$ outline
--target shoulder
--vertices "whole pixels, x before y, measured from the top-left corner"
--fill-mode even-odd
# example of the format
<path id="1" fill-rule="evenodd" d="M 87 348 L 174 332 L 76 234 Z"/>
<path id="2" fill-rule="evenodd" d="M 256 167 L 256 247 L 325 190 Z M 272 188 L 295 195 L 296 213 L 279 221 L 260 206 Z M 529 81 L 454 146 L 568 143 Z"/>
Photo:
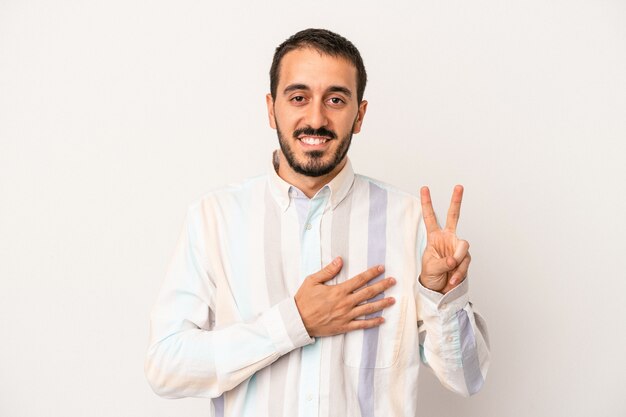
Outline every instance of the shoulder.
<path id="1" fill-rule="evenodd" d="M 389 202 L 415 207 L 421 210 L 420 198 L 417 196 L 400 189 L 395 186 L 373 178 L 359 174 L 355 174 L 355 185 L 358 187 L 365 187 L 370 189 L 374 188 L 382 191 L 386 196 Z"/>
<path id="2" fill-rule="evenodd" d="M 196 216 L 217 210 L 229 210 L 249 203 L 253 200 L 264 195 L 267 182 L 267 175 L 265 174 L 249 178 L 239 182 L 226 185 L 207 191 L 198 198 L 190 203 L 188 207 L 188 215 Z"/>
<path id="3" fill-rule="evenodd" d="M 402 231 L 406 233 L 415 233 L 414 239 L 419 240 L 423 240 L 426 238 L 421 206 L 421 199 L 417 196 L 384 182 L 362 175 L 355 175 L 355 186 L 361 189 L 359 195 L 368 195 L 370 211 L 372 204 L 377 205 L 376 199 L 380 205 L 380 198 L 383 198 L 386 214 L 387 223 L 395 230 Z M 377 190 L 373 194 L 372 190 Z"/>

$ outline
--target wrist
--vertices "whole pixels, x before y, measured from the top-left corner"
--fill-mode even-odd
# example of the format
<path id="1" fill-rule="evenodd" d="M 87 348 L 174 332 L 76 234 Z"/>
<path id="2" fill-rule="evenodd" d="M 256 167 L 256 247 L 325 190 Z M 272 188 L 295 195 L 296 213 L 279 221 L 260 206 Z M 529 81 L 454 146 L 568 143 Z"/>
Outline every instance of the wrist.
<path id="1" fill-rule="evenodd" d="M 439 285 L 427 284 L 422 280 L 421 273 L 418 277 L 418 280 L 422 287 L 423 287 L 429 290 L 437 292 L 441 294 L 445 294 L 444 290 L 445 288 L 445 283 L 443 286 Z"/>
<path id="2" fill-rule="evenodd" d="M 303 312 L 303 308 L 301 304 L 301 299 L 299 302 L 298 295 L 297 293 L 294 297 L 294 299 L 295 305 L 303 325 L 309 337 L 314 337 L 304 316 Z"/>

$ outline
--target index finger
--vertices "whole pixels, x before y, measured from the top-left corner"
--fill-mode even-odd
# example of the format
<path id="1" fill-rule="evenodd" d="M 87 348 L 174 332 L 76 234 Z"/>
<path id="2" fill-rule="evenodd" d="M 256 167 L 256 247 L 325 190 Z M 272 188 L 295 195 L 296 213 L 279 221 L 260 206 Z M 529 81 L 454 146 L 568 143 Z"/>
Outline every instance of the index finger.
<path id="1" fill-rule="evenodd" d="M 360 288 L 370 281 L 379 276 L 384 272 L 384 266 L 380 265 L 372 267 L 361 273 L 347 280 L 341 284 L 345 289 L 347 293 L 351 293 Z"/>
<path id="2" fill-rule="evenodd" d="M 462 185 L 456 185 L 453 192 L 449 209 L 447 214 L 447 218 L 445 228 L 450 231 L 455 232 L 457 227 L 459 216 L 460 218 L 460 210 L 462 199 L 464 189 Z"/>
<path id="3" fill-rule="evenodd" d="M 439 230 L 439 224 L 438 226 L 432 203 L 429 188 L 425 186 L 420 189 L 422 213 L 427 232 L 428 233 Z"/>

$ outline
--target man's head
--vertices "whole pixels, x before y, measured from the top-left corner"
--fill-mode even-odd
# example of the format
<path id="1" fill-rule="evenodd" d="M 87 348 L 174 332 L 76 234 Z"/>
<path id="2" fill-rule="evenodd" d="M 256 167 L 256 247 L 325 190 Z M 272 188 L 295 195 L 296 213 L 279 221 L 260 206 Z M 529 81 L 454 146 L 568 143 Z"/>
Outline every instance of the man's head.
<path id="1" fill-rule="evenodd" d="M 366 74 L 360 54 L 353 44 L 341 36 L 323 29 L 308 29 L 297 33 L 281 44 L 276 50 L 270 73 L 271 93 L 266 97 L 271 127 L 277 130 L 281 150 L 291 169 L 302 176 L 317 177 L 337 173 L 343 166 L 353 133 L 359 132 L 367 104 L 362 98 L 366 81 Z"/>
<path id="2" fill-rule="evenodd" d="M 367 76 L 363 61 L 357 48 L 347 39 L 336 33 L 323 29 L 305 29 L 293 35 L 276 48 L 272 63 L 270 70 L 270 89 L 272 97 L 275 101 L 280 72 L 280 65 L 284 56 L 291 51 L 304 48 L 311 48 L 325 55 L 339 58 L 340 57 L 352 63 L 357 72 L 357 100 L 359 104 L 362 100 L 367 81 Z"/>

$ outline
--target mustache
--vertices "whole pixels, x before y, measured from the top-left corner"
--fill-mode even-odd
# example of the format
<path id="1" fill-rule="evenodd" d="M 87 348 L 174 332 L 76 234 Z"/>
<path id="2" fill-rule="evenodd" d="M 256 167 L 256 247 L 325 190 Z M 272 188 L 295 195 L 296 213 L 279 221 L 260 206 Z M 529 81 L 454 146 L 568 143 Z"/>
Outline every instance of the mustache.
<path id="1" fill-rule="evenodd" d="M 293 132 L 293 137 L 297 139 L 301 135 L 318 136 L 322 137 L 326 137 L 330 139 L 336 139 L 336 133 L 331 130 L 321 127 L 317 129 L 314 129 L 310 127 L 307 127 L 298 129 Z"/>

